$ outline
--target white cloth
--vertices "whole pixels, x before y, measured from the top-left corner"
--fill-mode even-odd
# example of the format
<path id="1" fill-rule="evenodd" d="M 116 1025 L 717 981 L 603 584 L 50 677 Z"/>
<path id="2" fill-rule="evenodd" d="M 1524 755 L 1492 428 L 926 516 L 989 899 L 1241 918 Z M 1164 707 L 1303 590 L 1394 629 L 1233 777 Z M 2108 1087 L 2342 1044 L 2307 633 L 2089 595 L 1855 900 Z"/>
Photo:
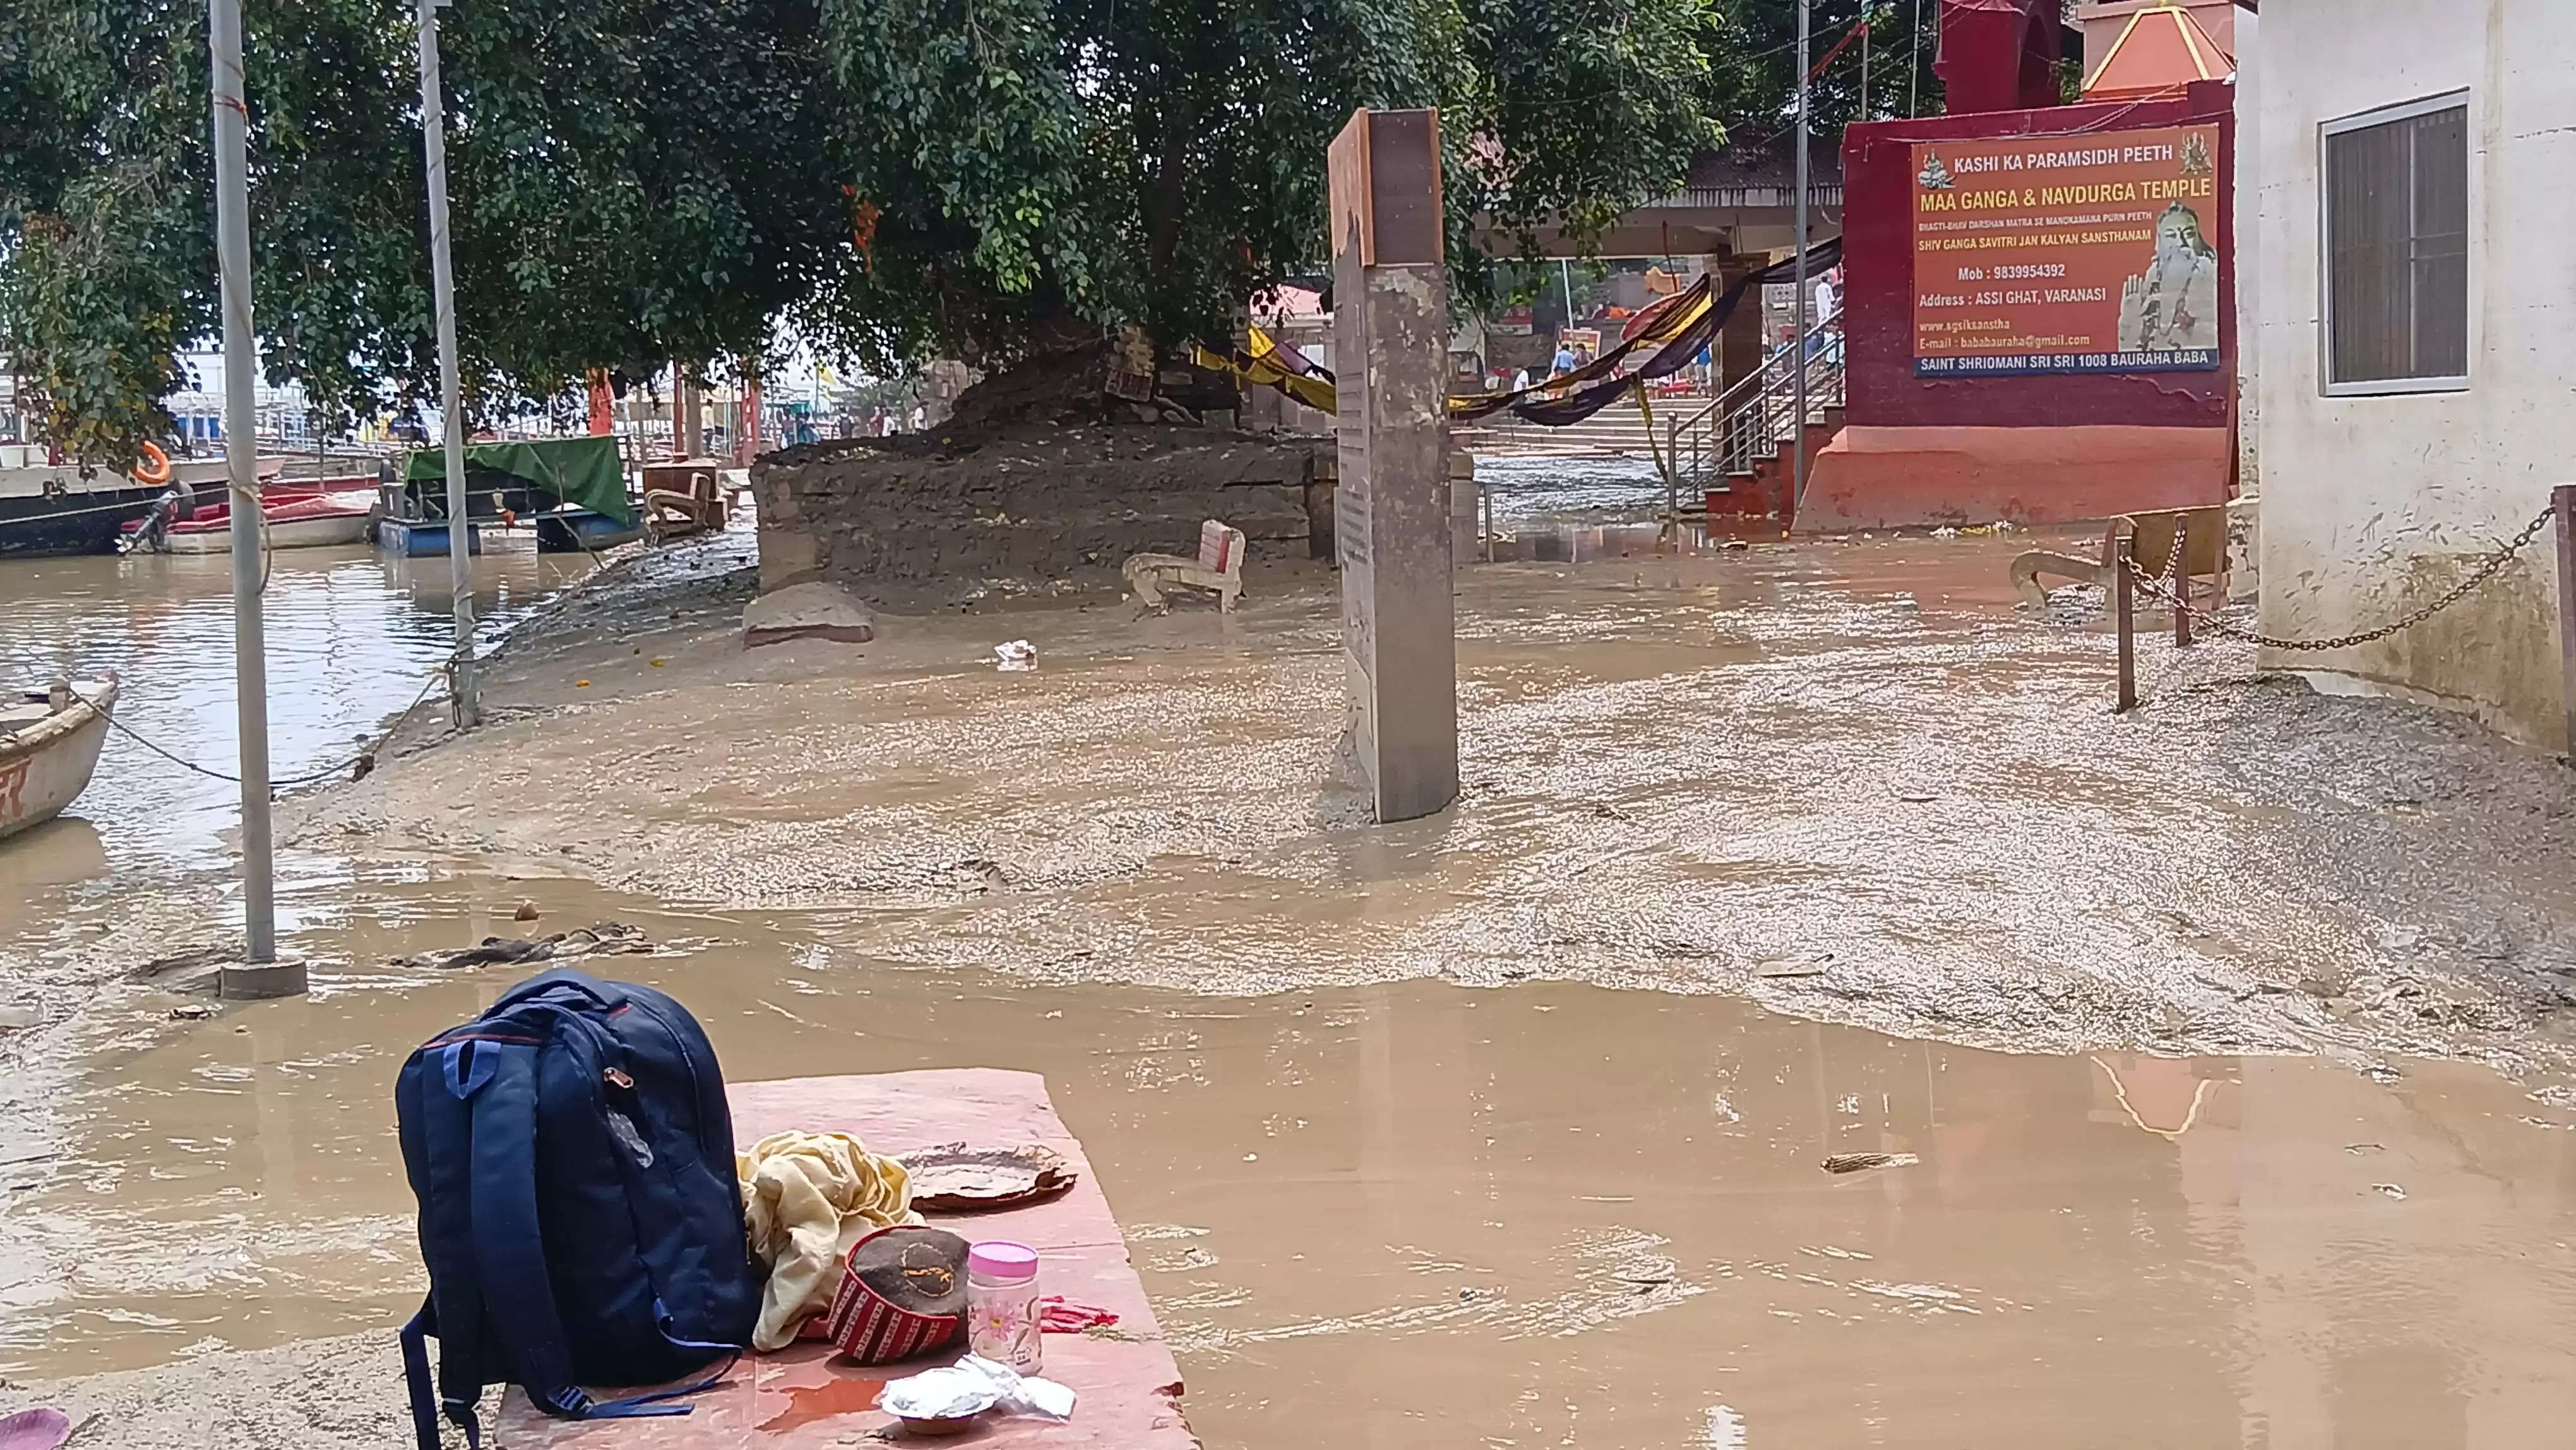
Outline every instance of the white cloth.
<path id="1" fill-rule="evenodd" d="M 848 1134 L 787 1132 L 765 1137 L 736 1157 L 751 1252 L 770 1268 L 761 1311 L 753 1336 L 753 1348 L 767 1353 L 791 1344 L 808 1318 L 827 1310 L 845 1272 L 847 1254 L 858 1240 L 880 1228 L 923 1221 L 911 1208 L 908 1174 L 899 1162 L 869 1152 L 858 1138 Z"/>

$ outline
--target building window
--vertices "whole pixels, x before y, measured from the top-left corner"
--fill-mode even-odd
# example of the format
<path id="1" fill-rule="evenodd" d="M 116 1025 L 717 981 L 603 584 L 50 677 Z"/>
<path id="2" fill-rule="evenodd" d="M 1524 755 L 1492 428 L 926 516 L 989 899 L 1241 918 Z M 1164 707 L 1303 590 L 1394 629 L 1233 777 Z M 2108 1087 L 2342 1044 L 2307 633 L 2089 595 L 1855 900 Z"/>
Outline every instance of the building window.
<path id="1" fill-rule="evenodd" d="M 2326 124 L 2323 135 L 2327 393 L 2459 390 L 2468 386 L 2468 172 L 2466 95 L 2452 94 Z"/>

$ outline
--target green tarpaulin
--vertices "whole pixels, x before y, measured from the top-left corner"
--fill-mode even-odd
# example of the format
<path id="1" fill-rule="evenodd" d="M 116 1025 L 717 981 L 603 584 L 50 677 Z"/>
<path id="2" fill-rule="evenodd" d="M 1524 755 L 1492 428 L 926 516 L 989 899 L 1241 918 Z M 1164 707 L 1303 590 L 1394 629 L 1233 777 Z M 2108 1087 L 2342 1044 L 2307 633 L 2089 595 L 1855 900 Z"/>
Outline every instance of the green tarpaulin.
<path id="1" fill-rule="evenodd" d="M 574 504 L 625 522 L 632 522 L 636 514 L 627 494 L 621 458 L 613 436 L 583 437 L 470 444 L 465 450 L 468 478 L 481 471 L 504 473 Z M 405 483 L 444 482 L 445 456 L 443 448 L 410 451 L 405 460 Z"/>

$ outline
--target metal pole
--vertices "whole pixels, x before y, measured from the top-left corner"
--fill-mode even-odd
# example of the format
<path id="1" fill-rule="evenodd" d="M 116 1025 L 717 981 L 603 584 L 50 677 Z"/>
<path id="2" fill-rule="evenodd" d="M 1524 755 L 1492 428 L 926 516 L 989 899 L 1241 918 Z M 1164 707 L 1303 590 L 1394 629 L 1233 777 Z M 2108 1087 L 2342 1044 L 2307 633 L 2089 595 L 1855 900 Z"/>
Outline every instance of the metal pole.
<path id="1" fill-rule="evenodd" d="M 2125 713 L 2136 708 L 2133 573 L 2134 542 L 2130 535 L 2123 533 L 2115 542 L 2112 560 L 2114 579 L 2111 590 L 2117 643 L 2117 675 L 2114 713 Z"/>
<path id="2" fill-rule="evenodd" d="M 445 472 L 455 641 L 451 680 L 456 729 L 471 729 L 480 723 L 480 704 L 473 652 L 474 606 L 471 560 L 472 527 L 468 512 L 451 253 L 436 12 L 446 0 L 419 0 L 417 11 L 422 120 L 445 451 Z"/>
<path id="3" fill-rule="evenodd" d="M 1876 0 L 1865 0 L 1861 21 L 1860 96 L 1855 118 L 1864 122 L 1871 119 L 1869 87 L 1870 71 L 1870 56 L 1873 33 L 1871 22 L 1872 8 Z"/>
<path id="4" fill-rule="evenodd" d="M 1808 376 L 1808 324 L 1809 171 L 1811 78 L 1809 72 L 1811 0 L 1799 0 L 1797 62 L 1799 77 L 1796 141 L 1794 224 L 1797 249 L 1793 316 L 1799 319 L 1794 343 L 1795 415 L 1793 426 L 1793 507 L 1803 504 L 1807 473 L 1806 438 L 1809 399 Z"/>
<path id="5" fill-rule="evenodd" d="M 1561 284 L 1565 295 L 1566 317 L 1564 327 L 1569 330 L 1575 325 L 1575 304 L 1570 281 L 1570 265 L 1566 258 L 1560 257 Z"/>
<path id="6" fill-rule="evenodd" d="M 1921 56 L 1923 0 L 1914 0 L 1913 22 L 1909 34 L 1908 118 L 1919 115 L 1919 73 Z"/>
<path id="7" fill-rule="evenodd" d="M 265 964 L 276 960 L 269 752 L 262 589 L 264 581 L 263 525 L 257 479 L 256 369 L 251 297 L 242 24 L 239 0 L 208 0 L 225 401 L 224 405 L 235 617 L 237 717 L 241 785 L 244 917 L 248 963 Z"/>
<path id="8" fill-rule="evenodd" d="M 2570 764 L 2576 765 L 2576 485 L 2559 485 L 2552 490 L 2557 569 L 2559 637 L 2562 659 L 2562 695 L 2565 705 Z"/>

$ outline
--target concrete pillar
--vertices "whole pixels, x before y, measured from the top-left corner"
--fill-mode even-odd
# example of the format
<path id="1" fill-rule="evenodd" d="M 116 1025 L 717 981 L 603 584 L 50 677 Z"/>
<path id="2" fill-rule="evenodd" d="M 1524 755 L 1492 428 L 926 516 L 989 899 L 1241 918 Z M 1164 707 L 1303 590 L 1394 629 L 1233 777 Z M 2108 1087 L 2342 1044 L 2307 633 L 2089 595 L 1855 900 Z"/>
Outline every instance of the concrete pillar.
<path id="1" fill-rule="evenodd" d="M 1736 311 L 1720 330 L 1713 351 L 1716 390 L 1721 393 L 1760 369 L 1766 349 L 1763 333 L 1763 300 L 1758 287 L 1748 286 Z M 1722 297 L 1727 288 L 1769 264 L 1766 256 L 1743 257 L 1730 252 L 1707 257 L 1706 265 L 1716 297 Z"/>
<path id="2" fill-rule="evenodd" d="M 736 462 L 747 467 L 760 454 L 762 438 L 762 396 L 760 380 L 750 361 L 746 358 L 739 366 L 742 379 L 734 434 Z"/>
<path id="3" fill-rule="evenodd" d="M 1483 552 L 1481 498 L 1475 476 L 1475 456 L 1453 440 L 1447 454 L 1446 468 L 1451 529 L 1451 558 L 1453 567 L 1479 561 Z"/>
<path id="4" fill-rule="evenodd" d="M 675 458 L 690 459 L 703 456 L 703 439 L 701 413 L 702 390 L 686 366 L 674 368 L 673 416 L 674 422 L 673 448 Z"/>
<path id="5" fill-rule="evenodd" d="M 1720 330 L 1713 350 L 1715 395 L 1724 398 L 1732 387 L 1761 371 L 1767 351 L 1762 287 L 1747 284 L 1734 312 Z M 1706 259 L 1716 297 L 1722 297 L 1726 288 L 1769 265 L 1767 255 L 1742 256 L 1729 252 Z M 1738 451 L 1728 447 L 1728 455 Z"/>
<path id="6" fill-rule="evenodd" d="M 1438 116 L 1433 110 L 1359 111 L 1330 146 L 1329 171 L 1336 299 L 1334 349 L 1338 388 L 1335 544 L 1339 562 L 1352 741 L 1381 823 L 1424 817 L 1449 806 L 1458 792 L 1456 677 L 1452 574 L 1453 524 L 1446 400 L 1448 338 Z"/>

